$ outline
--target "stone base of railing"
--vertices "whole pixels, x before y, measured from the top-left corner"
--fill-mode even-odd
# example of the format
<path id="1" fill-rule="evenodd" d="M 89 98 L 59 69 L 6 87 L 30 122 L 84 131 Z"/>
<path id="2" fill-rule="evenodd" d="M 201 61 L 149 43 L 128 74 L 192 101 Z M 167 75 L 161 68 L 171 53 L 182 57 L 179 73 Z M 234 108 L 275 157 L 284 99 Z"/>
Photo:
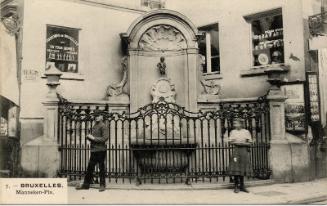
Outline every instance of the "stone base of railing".
<path id="1" fill-rule="evenodd" d="M 59 157 L 58 144 L 50 139 L 45 137 L 41 136 L 26 144 L 22 146 L 22 154 L 21 165 L 23 170 L 24 176 L 41 177 L 55 177 L 59 168 Z"/>

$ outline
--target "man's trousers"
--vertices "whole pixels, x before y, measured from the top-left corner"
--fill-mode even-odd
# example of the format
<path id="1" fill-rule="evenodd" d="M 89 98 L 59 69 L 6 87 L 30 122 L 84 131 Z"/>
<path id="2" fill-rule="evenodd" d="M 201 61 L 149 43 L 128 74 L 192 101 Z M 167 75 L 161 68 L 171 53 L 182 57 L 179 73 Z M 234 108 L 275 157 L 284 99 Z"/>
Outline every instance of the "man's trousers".
<path id="1" fill-rule="evenodd" d="M 86 186 L 89 186 L 92 181 L 93 177 L 93 174 L 96 164 L 99 164 L 100 174 L 99 172 L 100 180 L 100 184 L 101 186 L 105 186 L 106 182 L 105 181 L 105 171 L 106 173 L 105 167 L 106 151 L 99 151 L 95 152 L 91 152 L 90 160 L 89 161 L 87 170 L 86 175 L 84 179 L 84 183 L 82 183 Z"/>

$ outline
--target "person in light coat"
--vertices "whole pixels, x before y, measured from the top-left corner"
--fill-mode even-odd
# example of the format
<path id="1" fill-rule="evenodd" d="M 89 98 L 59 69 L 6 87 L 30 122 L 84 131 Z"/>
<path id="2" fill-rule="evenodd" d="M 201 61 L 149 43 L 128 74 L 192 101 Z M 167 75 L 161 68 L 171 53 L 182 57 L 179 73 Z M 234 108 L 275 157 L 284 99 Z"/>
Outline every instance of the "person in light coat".
<path id="1" fill-rule="evenodd" d="M 243 120 L 239 119 L 235 119 L 233 123 L 234 123 L 234 129 L 230 132 L 229 139 L 229 143 L 233 145 L 234 149 L 230 158 L 229 165 L 229 175 L 234 176 L 234 192 L 237 193 L 240 191 L 249 192 L 245 187 L 244 182 L 244 176 L 250 175 L 252 172 L 252 168 L 250 160 L 250 148 L 252 141 L 252 137 L 249 131 L 244 128 L 244 124 Z"/>

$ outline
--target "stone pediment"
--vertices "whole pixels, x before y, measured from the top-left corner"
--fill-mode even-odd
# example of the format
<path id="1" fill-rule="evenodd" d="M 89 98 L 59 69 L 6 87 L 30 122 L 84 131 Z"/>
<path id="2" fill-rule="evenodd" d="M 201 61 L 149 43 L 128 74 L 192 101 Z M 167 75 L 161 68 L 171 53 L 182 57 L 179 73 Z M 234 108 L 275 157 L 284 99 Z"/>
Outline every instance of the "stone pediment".
<path id="1" fill-rule="evenodd" d="M 152 27 L 145 32 L 142 36 L 139 42 L 139 47 L 141 50 L 148 51 L 154 51 L 179 50 L 186 49 L 187 47 L 186 41 L 184 37 L 181 32 L 172 26 L 168 25 L 158 25 L 153 27 Z"/>

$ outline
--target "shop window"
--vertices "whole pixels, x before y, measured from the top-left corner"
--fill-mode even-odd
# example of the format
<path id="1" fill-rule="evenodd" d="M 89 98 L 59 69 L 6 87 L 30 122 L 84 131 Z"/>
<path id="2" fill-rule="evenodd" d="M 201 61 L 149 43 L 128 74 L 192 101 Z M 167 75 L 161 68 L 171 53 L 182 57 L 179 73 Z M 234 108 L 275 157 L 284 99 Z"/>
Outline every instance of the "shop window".
<path id="1" fill-rule="evenodd" d="M 8 134 L 8 124 L 7 120 L 3 117 L 0 117 L 0 136 L 7 136 Z"/>
<path id="2" fill-rule="evenodd" d="M 262 66 L 274 64 L 280 64 L 284 63 L 284 51 L 283 28 L 283 20 L 282 16 L 281 9 L 280 9 L 269 12 L 261 13 L 255 17 L 250 20 L 252 32 L 252 46 L 253 62 L 253 66 Z"/>
<path id="3" fill-rule="evenodd" d="M 220 73 L 220 62 L 219 41 L 219 34 L 218 23 L 214 24 L 208 25 L 202 27 L 198 27 L 199 31 L 201 31 L 205 33 L 205 38 L 201 39 L 199 42 L 199 54 L 202 55 L 202 56 L 204 60 L 204 64 L 203 73 Z"/>
<path id="4" fill-rule="evenodd" d="M 48 25 L 47 28 L 46 51 L 46 69 L 51 65 L 56 66 L 60 71 L 64 72 L 77 73 L 78 71 L 78 61 L 79 39 L 78 41 L 79 33 L 79 29 L 76 29 L 64 27 Z"/>

